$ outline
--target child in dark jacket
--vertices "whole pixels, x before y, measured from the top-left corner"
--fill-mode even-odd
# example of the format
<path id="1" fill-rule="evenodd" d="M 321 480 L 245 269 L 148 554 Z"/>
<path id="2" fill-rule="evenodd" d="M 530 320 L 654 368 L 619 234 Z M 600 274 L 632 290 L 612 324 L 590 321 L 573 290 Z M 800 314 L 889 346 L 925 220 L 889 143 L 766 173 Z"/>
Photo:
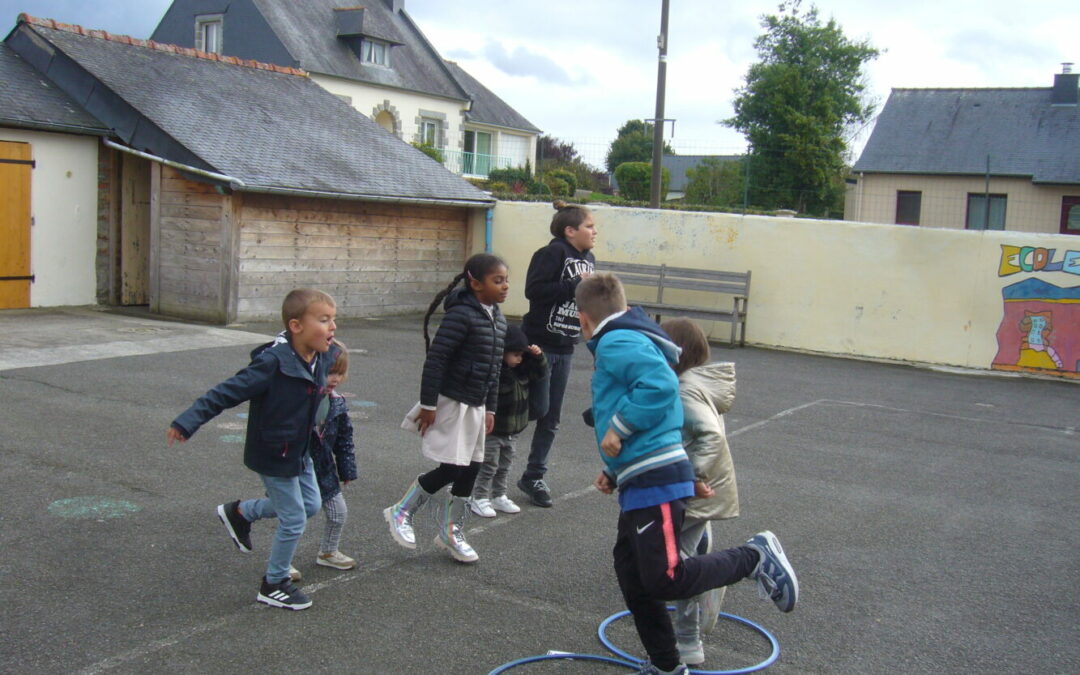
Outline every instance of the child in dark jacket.
<path id="1" fill-rule="evenodd" d="M 486 438 L 483 464 L 479 470 L 469 505 L 473 513 L 482 517 L 495 517 L 497 512 L 516 514 L 521 510 L 506 494 L 507 478 L 515 451 L 517 436 L 528 426 L 530 405 L 529 396 L 529 385 L 547 376 L 547 360 L 538 345 L 530 345 L 525 334 L 519 327 L 510 325 L 507 329 L 499 385 L 497 406 L 493 431 Z"/>
<path id="2" fill-rule="evenodd" d="M 336 311 L 334 300 L 327 294 L 313 289 L 298 289 L 288 293 L 282 305 L 282 316 L 288 335 L 286 341 L 272 343 L 254 351 L 251 363 L 232 377 L 210 390 L 173 421 L 167 432 L 167 445 L 188 440 L 200 427 L 226 409 L 250 400 L 244 451 L 244 465 L 260 475 L 267 497 L 218 505 L 217 512 L 230 537 L 242 553 L 251 553 L 250 529 L 252 520 L 277 517 L 278 523 L 265 574 L 256 600 L 272 606 L 301 611 L 311 606 L 311 600 L 291 582 L 290 573 L 291 561 L 307 519 L 319 511 L 320 500 L 310 450 L 310 441 L 319 404 L 325 397 L 326 374 L 338 351 L 333 345 Z"/>
<path id="3" fill-rule="evenodd" d="M 596 361 L 592 382 L 592 419 L 605 467 L 593 485 L 607 495 L 618 489 L 620 510 L 617 538 L 613 551 L 615 569 L 621 591 L 649 659 L 639 672 L 655 675 L 688 673 L 680 658 L 666 601 L 691 598 L 713 588 L 730 585 L 746 578 L 756 580 L 762 593 L 786 613 L 794 608 L 798 594 L 797 579 L 776 537 L 768 531 L 757 534 L 742 546 L 683 559 L 679 554 L 679 540 L 686 508 L 684 500 L 694 496 L 694 472 L 682 443 L 683 412 L 675 366 L 680 350 L 639 307 L 628 310 L 622 285 L 613 274 L 595 274 L 579 283 L 576 294 L 582 330 Z"/>
<path id="4" fill-rule="evenodd" d="M 439 463 L 438 467 L 414 479 L 400 500 L 382 511 L 392 536 L 399 545 L 412 550 L 416 547 L 413 517 L 431 498 L 437 499 L 440 510 L 440 530 L 433 543 L 459 562 L 470 563 L 478 561 L 478 555 L 465 539 L 464 526 L 468 511 L 467 502 L 484 455 L 484 436 L 493 430 L 506 323 L 498 307 L 506 298 L 509 287 L 507 266 L 498 256 L 482 253 L 470 257 L 463 270 L 433 301 L 424 320 L 424 337 L 428 341 L 427 321 L 443 299 L 446 312 L 433 340 L 429 344 L 422 375 L 420 401 L 406 416 L 402 426 L 420 432 L 422 455 Z M 451 484 L 449 494 L 442 489 Z"/>
<path id="5" fill-rule="evenodd" d="M 347 518 L 347 507 L 342 491 L 343 487 L 358 477 L 354 449 L 354 431 L 349 415 L 346 399 L 337 392 L 336 388 L 348 377 L 348 352 L 344 345 L 335 340 L 334 344 L 340 349 L 337 359 L 329 369 L 326 386 L 328 395 L 321 405 L 316 417 L 316 426 L 312 440 L 314 467 L 322 499 L 322 510 L 325 515 L 326 525 L 315 564 L 342 570 L 353 569 L 357 561 L 339 551 L 340 536 Z"/>

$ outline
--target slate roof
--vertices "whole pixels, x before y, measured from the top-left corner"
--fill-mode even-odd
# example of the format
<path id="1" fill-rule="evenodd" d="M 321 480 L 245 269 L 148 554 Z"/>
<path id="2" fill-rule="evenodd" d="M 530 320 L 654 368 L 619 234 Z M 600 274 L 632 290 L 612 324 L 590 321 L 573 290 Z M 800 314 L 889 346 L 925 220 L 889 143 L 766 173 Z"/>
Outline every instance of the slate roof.
<path id="1" fill-rule="evenodd" d="M 235 60 L 176 47 L 86 31 L 77 27 L 55 28 L 47 21 L 26 18 L 7 41 L 16 49 L 32 51 L 40 40 L 20 40 L 19 31 L 30 31 L 45 40 L 88 72 L 89 77 L 56 57 L 49 57 L 49 77 L 70 92 L 85 92 L 84 107 L 115 129 L 119 137 L 145 151 L 240 179 L 250 191 L 285 190 L 330 193 L 334 195 L 391 199 L 490 203 L 490 197 L 422 153 L 392 135 L 305 76 L 292 69 Z M 126 121 L 123 108 L 106 95 L 110 91 L 136 110 L 139 118 L 133 123 Z M 103 93 L 90 76 L 108 88 Z"/>
<path id="2" fill-rule="evenodd" d="M 333 9 L 350 4 L 341 0 L 252 0 L 260 12 L 289 52 L 305 70 L 373 84 L 420 92 L 457 100 L 465 100 L 467 95 L 449 74 L 442 59 L 404 10 L 394 13 L 383 0 L 370 0 L 364 6 L 364 26 L 382 34 L 396 33 L 403 44 L 390 49 L 390 68 L 362 63 L 344 40 L 338 38 Z"/>
<path id="3" fill-rule="evenodd" d="M 1080 184 L 1080 109 L 1076 106 L 1051 106 L 1050 101 L 1051 88 L 989 88 L 985 89 L 893 89 L 877 121 L 871 136 L 854 168 L 854 172 L 984 175 L 989 154 L 991 175 L 1031 177 L 1034 183 Z"/>
<path id="4" fill-rule="evenodd" d="M 454 62 L 445 61 L 452 75 L 456 79 L 472 101 L 471 109 L 466 113 L 466 120 L 481 124 L 486 124 L 520 130 L 535 133 L 541 133 L 539 129 Z"/>
<path id="5" fill-rule="evenodd" d="M 0 42 L 0 126 L 16 127 L 61 132 L 97 135 L 106 135 L 109 129 L 88 113 L 71 98 L 51 83 L 35 69 L 4 44 Z"/>

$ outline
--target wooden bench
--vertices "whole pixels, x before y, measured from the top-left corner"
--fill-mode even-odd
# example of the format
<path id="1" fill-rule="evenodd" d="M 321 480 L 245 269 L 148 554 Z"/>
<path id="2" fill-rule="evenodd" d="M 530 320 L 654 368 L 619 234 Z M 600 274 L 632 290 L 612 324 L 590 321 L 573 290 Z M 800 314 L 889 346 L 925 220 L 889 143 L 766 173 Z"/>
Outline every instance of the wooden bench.
<path id="1" fill-rule="evenodd" d="M 745 345 L 745 330 L 751 273 L 720 271 L 644 264 L 601 261 L 596 264 L 596 270 L 615 273 L 626 287 L 643 287 L 656 288 L 655 300 L 639 300 L 628 296 L 628 303 L 642 307 L 659 321 L 662 315 L 675 315 L 704 320 L 731 322 L 730 346 L 735 346 L 737 326 L 739 330 L 739 346 Z M 709 301 L 694 305 L 664 302 L 664 289 L 674 289 L 698 291 L 709 295 Z M 734 296 L 732 309 L 710 308 L 714 293 Z"/>

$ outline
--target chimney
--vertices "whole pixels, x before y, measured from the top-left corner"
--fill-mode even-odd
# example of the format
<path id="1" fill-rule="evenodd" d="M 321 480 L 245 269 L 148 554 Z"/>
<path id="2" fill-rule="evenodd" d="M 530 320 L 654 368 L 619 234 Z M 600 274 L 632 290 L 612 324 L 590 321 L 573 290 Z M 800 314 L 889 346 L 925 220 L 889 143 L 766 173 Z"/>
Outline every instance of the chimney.
<path id="1" fill-rule="evenodd" d="M 1080 73 L 1072 73 L 1073 62 L 1066 62 L 1062 64 L 1062 73 L 1054 75 L 1054 83 L 1051 95 L 1051 105 L 1063 105 L 1076 106 L 1080 97 Z"/>
<path id="2" fill-rule="evenodd" d="M 385 0 L 386 4 L 393 14 L 396 14 L 403 10 L 404 0 Z"/>

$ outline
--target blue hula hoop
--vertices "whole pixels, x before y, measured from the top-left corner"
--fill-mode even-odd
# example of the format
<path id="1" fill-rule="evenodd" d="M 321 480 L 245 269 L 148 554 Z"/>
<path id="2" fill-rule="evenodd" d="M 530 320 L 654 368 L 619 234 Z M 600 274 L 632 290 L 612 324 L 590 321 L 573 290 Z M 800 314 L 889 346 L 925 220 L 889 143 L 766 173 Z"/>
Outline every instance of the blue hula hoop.
<path id="1" fill-rule="evenodd" d="M 770 642 L 772 649 L 771 654 L 763 661 L 757 664 L 743 668 L 728 670 L 706 670 L 690 669 L 689 672 L 694 675 L 738 675 L 755 672 L 769 667 L 779 658 L 780 652 L 779 643 L 771 633 L 757 623 L 736 615 L 720 612 L 718 616 L 747 626 L 755 630 Z M 627 609 L 610 616 L 601 623 L 598 630 L 598 636 L 604 647 L 619 657 L 636 662 L 640 664 L 640 660 L 614 645 L 606 636 L 607 627 L 619 619 L 631 615 Z"/>
<path id="2" fill-rule="evenodd" d="M 619 658 L 588 654 L 566 653 L 550 654 L 528 657 L 509 662 L 494 669 L 487 675 L 500 675 L 516 667 L 530 663 L 551 660 L 576 660 L 602 662 L 631 669 L 639 669 L 644 662 L 615 646 L 606 636 L 607 627 L 618 620 L 629 615 L 629 611 L 625 610 L 607 617 L 598 627 L 598 637 L 602 645 Z M 763 662 L 743 668 L 730 670 L 705 670 L 689 669 L 691 675 L 738 675 L 759 671 L 769 667 L 780 657 L 780 647 L 778 641 L 770 632 L 758 624 L 742 617 L 720 611 L 718 616 L 747 626 L 755 630 L 770 642 L 772 650 L 770 655 Z"/>

